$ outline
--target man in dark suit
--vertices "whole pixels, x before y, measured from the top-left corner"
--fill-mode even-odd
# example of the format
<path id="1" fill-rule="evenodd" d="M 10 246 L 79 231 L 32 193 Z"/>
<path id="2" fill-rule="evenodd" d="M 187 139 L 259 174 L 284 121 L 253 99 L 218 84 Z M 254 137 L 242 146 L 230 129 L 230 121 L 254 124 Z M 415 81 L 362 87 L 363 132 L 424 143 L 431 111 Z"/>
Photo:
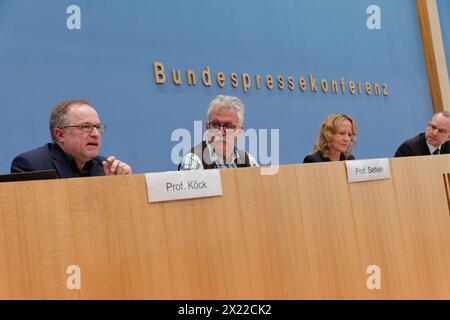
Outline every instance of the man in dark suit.
<path id="1" fill-rule="evenodd" d="M 56 170 L 58 178 L 66 178 L 92 176 L 113 175 L 122 175 L 131 174 L 132 170 L 130 166 L 112 156 L 106 158 L 98 155 L 101 145 L 101 134 L 105 129 L 105 125 L 100 122 L 99 117 L 95 109 L 91 107 L 89 101 L 79 99 L 63 101 L 54 108 L 51 114 L 50 121 L 50 131 L 53 142 L 21 154 L 15 157 L 11 165 L 11 173 L 18 172 L 27 172 L 45 170 Z"/>
<path id="2" fill-rule="evenodd" d="M 450 153 L 450 112 L 444 111 L 434 114 L 430 122 L 428 122 L 427 128 L 425 133 L 422 133 L 402 143 L 395 153 L 395 157 L 413 156 L 446 154 Z"/>

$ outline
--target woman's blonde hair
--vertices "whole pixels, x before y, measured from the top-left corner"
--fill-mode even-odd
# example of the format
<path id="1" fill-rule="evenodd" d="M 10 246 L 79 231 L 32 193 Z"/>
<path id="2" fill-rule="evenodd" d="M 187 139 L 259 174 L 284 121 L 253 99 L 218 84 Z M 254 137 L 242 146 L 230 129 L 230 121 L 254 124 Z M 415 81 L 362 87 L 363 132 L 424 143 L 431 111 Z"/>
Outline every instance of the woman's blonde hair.
<path id="1" fill-rule="evenodd" d="M 344 154 L 344 159 L 347 159 L 356 143 L 356 125 L 354 121 L 350 116 L 343 114 L 331 114 L 321 123 L 319 135 L 317 139 L 316 143 L 313 148 L 313 153 L 319 151 L 323 157 L 329 158 L 330 154 L 331 144 L 333 134 L 337 133 L 338 128 L 343 121 L 347 120 L 351 123 L 352 129 L 352 140 L 347 150 Z"/>

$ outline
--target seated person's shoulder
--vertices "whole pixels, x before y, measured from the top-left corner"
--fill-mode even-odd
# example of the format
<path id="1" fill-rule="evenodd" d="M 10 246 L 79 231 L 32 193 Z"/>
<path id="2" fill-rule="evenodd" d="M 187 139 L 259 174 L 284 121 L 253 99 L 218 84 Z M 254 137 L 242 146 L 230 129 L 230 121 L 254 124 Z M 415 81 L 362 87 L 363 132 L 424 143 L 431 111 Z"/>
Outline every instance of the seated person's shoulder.
<path id="1" fill-rule="evenodd" d="M 303 163 L 309 163 L 322 162 L 323 160 L 319 152 L 316 152 L 316 153 L 308 155 L 304 158 Z"/>
<path id="2" fill-rule="evenodd" d="M 419 147 L 419 136 L 416 136 L 405 141 L 399 146 L 395 153 L 394 157 L 399 157 L 412 156 L 416 155 L 417 151 Z"/>
<path id="3" fill-rule="evenodd" d="M 315 162 L 312 156 L 313 155 L 308 155 L 304 157 L 303 162 L 304 163 L 310 163 Z"/>
<path id="4" fill-rule="evenodd" d="M 442 144 L 441 148 L 441 152 L 439 153 L 444 154 L 449 154 L 450 152 L 450 141 L 448 141 L 443 144 Z"/>
<path id="5" fill-rule="evenodd" d="M 248 159 L 248 165 L 245 166 L 252 167 L 258 167 L 259 165 L 257 162 L 256 158 L 251 154 L 248 152 L 244 150 L 240 149 L 239 151 L 238 149 L 238 161 L 244 161 L 245 157 Z"/>
<path id="6" fill-rule="evenodd" d="M 50 158 L 50 144 L 46 144 L 42 146 L 20 154 L 15 157 L 12 162 L 11 167 L 11 173 L 18 172 L 27 172 L 48 169 L 40 166 L 39 167 L 39 163 Z"/>
<path id="7" fill-rule="evenodd" d="M 260 165 L 257 162 L 255 157 L 249 153 L 247 152 L 248 157 L 249 161 L 249 166 L 252 167 L 257 167 Z"/>

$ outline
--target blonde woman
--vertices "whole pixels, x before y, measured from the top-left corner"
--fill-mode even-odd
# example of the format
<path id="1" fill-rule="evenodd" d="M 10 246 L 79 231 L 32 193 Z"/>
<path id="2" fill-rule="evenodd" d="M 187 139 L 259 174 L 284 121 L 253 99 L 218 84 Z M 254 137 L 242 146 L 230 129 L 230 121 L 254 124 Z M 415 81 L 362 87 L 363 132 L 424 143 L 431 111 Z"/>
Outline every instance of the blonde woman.
<path id="1" fill-rule="evenodd" d="M 343 114 L 331 114 L 321 123 L 319 135 L 312 151 L 314 153 L 305 157 L 303 163 L 322 162 L 334 161 L 351 160 L 355 159 L 351 152 L 356 142 L 356 126 L 354 121 L 350 116 Z"/>

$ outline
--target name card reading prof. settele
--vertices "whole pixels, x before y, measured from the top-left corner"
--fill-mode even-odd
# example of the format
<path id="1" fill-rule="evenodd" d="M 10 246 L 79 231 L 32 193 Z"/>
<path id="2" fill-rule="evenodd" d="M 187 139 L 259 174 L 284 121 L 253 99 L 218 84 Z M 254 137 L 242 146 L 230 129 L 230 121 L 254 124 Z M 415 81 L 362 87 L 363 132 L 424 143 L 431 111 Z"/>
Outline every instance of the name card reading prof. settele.
<path id="1" fill-rule="evenodd" d="M 150 203 L 157 202 L 186 199 L 206 197 L 217 196 L 223 195 L 220 173 L 218 169 L 213 169 L 211 170 L 175 171 L 170 172 L 148 173 L 145 174 L 148 194 L 148 200 Z"/>
<path id="2" fill-rule="evenodd" d="M 349 183 L 354 182 L 358 182 L 374 180 L 386 179 L 390 179 L 390 164 L 388 158 L 383 158 L 379 159 L 355 160 L 344 161 L 346 165 L 347 171 L 347 177 Z"/>

